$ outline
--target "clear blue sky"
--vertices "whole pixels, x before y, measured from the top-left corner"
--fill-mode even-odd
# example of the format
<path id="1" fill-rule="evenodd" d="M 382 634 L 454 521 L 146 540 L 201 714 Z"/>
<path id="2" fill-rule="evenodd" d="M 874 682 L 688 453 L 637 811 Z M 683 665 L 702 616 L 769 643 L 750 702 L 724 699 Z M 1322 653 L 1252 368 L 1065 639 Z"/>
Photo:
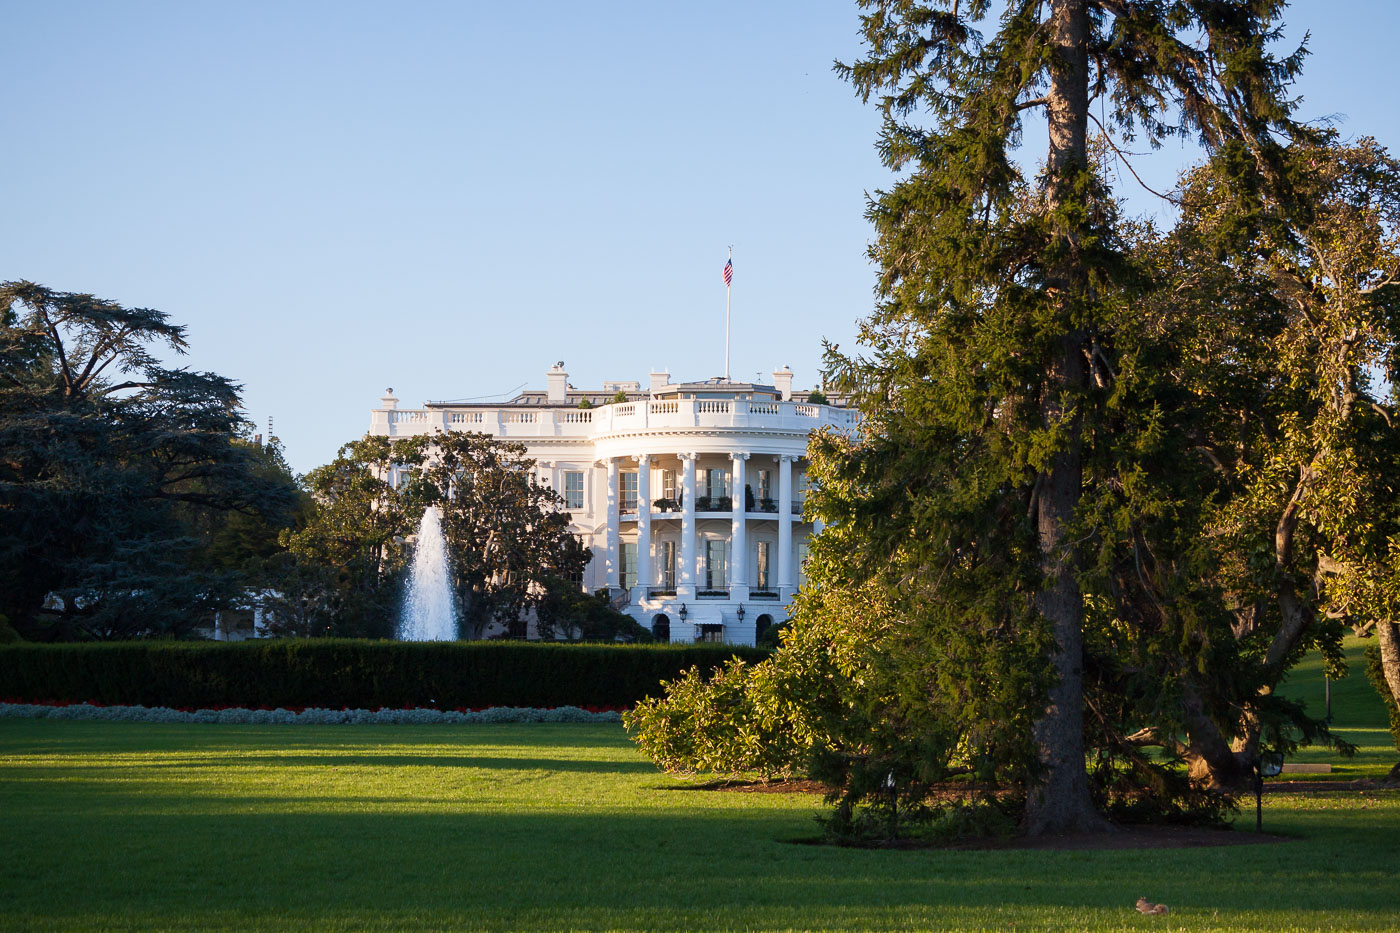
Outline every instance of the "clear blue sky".
<path id="1" fill-rule="evenodd" d="M 878 121 L 829 70 L 833 60 L 858 57 L 857 10 L 846 2 L 579 3 L 103 2 L 0 0 L 0 33 L 8 38 L 0 105 L 9 132 L 1 163 L 6 220 L 0 227 L 0 275 L 161 309 L 190 329 L 189 365 L 241 381 L 248 413 L 264 428 L 269 414 L 299 472 L 329 460 L 340 443 L 363 434 L 377 397 L 390 385 L 406 405 L 542 386 L 545 368 L 562 358 L 578 387 L 668 368 L 675 378 L 705 378 L 723 372 L 724 291 L 720 276 L 728 245 L 735 247 L 733 376 L 746 379 L 790 363 L 802 387 L 815 382 L 823 336 L 848 347 L 872 300 L 864 194 L 888 182 L 872 147 Z M 1400 4 L 1356 0 L 1295 2 L 1287 18 L 1294 41 L 1311 29 L 1313 53 L 1300 86 L 1304 116 L 1345 115 L 1345 135 L 1372 135 L 1400 151 L 1392 77 Z M 1190 153 L 1176 148 L 1148 159 L 1150 177 L 1165 185 Z"/>

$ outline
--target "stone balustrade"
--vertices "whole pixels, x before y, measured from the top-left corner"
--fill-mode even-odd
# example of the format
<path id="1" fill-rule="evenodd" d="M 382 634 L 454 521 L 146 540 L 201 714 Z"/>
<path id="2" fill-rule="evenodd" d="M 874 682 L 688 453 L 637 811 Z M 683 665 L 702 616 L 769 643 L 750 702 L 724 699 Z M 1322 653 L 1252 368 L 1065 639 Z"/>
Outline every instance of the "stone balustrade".
<path id="1" fill-rule="evenodd" d="M 417 409 L 381 409 L 372 411 L 373 425 L 389 436 L 408 436 L 437 429 L 480 431 L 504 438 L 571 437 L 588 438 L 661 429 L 702 428 L 735 428 L 806 431 L 828 426 L 843 430 L 853 430 L 861 418 L 855 410 L 825 405 L 795 402 L 701 399 L 616 403 L 589 409 L 524 408 L 517 406 L 455 410 L 449 407 Z"/>

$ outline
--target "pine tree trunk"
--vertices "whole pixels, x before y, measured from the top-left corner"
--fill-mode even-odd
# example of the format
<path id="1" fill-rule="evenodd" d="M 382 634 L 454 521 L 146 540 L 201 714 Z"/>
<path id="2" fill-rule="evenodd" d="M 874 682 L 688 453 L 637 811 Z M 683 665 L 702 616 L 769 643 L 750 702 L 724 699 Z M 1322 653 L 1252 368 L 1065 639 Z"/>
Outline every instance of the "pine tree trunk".
<path id="1" fill-rule="evenodd" d="M 1088 0 L 1055 0 L 1052 6 L 1052 42 L 1055 49 L 1048 100 L 1050 150 L 1047 162 L 1047 208 L 1051 215 L 1058 258 L 1048 277 L 1049 292 L 1060 307 L 1060 319 L 1066 330 L 1049 365 L 1041 405 L 1042 419 L 1048 425 L 1063 424 L 1067 440 L 1041 478 L 1036 519 L 1042 566 L 1046 582 L 1037 599 L 1037 608 L 1051 625 L 1055 641 L 1051 656 L 1056 678 L 1044 716 L 1035 726 L 1035 738 L 1040 750 L 1042 770 L 1029 795 L 1025 829 L 1029 835 L 1093 831 L 1107 826 L 1091 801 L 1085 767 L 1082 712 L 1083 689 L 1082 598 L 1076 578 L 1078 552 L 1065 533 L 1080 500 L 1082 480 L 1081 415 L 1071 407 L 1087 382 L 1082 349 L 1086 335 L 1072 324 L 1072 308 L 1086 297 L 1087 279 L 1076 252 L 1086 211 L 1064 209 L 1074 197 L 1085 197 L 1075 184 L 1087 163 L 1088 71 L 1087 54 Z"/>

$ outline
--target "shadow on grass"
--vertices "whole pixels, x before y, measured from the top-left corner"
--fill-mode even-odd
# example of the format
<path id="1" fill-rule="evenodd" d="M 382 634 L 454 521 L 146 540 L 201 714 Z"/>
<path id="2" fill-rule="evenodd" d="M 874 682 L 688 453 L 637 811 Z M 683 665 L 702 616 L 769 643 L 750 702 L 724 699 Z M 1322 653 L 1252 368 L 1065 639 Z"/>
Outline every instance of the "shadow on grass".
<path id="1" fill-rule="evenodd" d="M 187 758 L 164 756 L 158 761 L 130 761 L 131 767 L 151 771 L 204 769 L 227 770 L 232 763 L 239 767 L 337 768 L 343 767 L 388 768 L 408 767 L 535 771 L 540 770 L 588 773 L 656 773 L 656 767 L 648 761 L 599 761 L 523 756 L 465 756 L 448 753 L 429 755 L 397 754 L 344 754 L 308 751 L 304 754 L 241 754 L 236 757 L 201 757 Z"/>
<path id="2" fill-rule="evenodd" d="M 544 912 L 565 929 L 576 911 L 693 910 L 710 905 L 729 911 L 777 909 L 819 924 L 826 912 L 1043 908 L 1126 908 L 1145 892 L 1182 910 L 1263 911 L 1284 903 L 1300 914 L 1345 906 L 1358 911 L 1393 911 L 1392 890 L 1377 881 L 1396 870 L 1392 827 L 1351 827 L 1349 850 L 1392 853 L 1361 871 L 1337 870 L 1323 883 L 1305 881 L 1330 864 L 1324 848 L 1231 849 L 1103 853 L 880 851 L 786 846 L 777 841 L 805 822 L 783 811 L 722 811 L 658 814 L 617 812 L 395 813 L 268 813 L 263 807 L 297 805 L 301 799 L 228 798 L 224 814 L 136 815 L 120 807 L 122 794 L 111 793 L 93 810 L 49 818 L 11 813 L 14 834 L 0 862 L 0 898 L 16 916 L 55 918 L 135 909 L 154 916 L 198 916 L 201 911 L 386 912 L 419 910 L 429 917 L 470 914 L 504 925 L 515 912 Z M 143 809 L 163 802 L 146 795 L 127 795 Z"/>

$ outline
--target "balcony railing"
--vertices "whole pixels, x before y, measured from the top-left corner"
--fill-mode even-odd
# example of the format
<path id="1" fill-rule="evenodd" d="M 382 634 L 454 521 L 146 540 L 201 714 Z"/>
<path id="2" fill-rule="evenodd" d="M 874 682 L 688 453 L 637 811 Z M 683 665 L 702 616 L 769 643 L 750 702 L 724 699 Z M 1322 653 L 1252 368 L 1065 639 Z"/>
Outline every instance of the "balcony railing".
<path id="1" fill-rule="evenodd" d="M 447 404 L 429 403 L 431 407 L 420 409 L 377 409 L 373 415 L 375 432 L 392 436 L 420 434 L 434 430 L 469 430 L 507 437 L 569 436 L 586 437 L 619 432 L 695 427 L 718 428 L 780 428 L 808 430 L 826 425 L 850 431 L 861 421 L 858 411 L 819 404 L 741 399 L 679 399 L 611 404 L 594 409 L 511 406 L 455 408 Z"/>
<path id="2" fill-rule="evenodd" d="M 697 512 L 733 512 L 733 499 L 729 496 L 698 496 L 695 505 Z"/>

